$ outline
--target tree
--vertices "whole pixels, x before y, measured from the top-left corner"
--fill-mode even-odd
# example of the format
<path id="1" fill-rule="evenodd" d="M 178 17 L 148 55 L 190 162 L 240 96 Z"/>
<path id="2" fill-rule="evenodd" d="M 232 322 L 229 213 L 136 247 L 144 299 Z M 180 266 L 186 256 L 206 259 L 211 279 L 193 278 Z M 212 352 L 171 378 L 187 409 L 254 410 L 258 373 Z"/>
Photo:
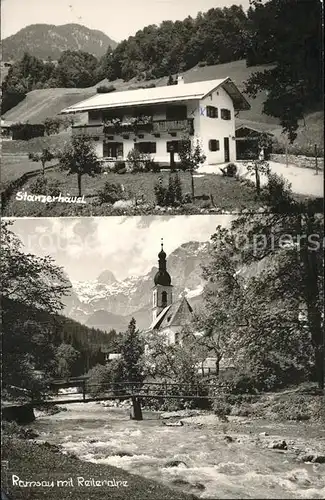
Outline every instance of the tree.
<path id="1" fill-rule="evenodd" d="M 262 261 L 272 263 L 271 270 L 262 274 L 261 281 L 268 294 L 268 300 L 278 303 L 282 309 L 282 304 L 287 300 L 288 317 L 290 309 L 297 315 L 296 328 L 302 330 L 309 335 L 309 344 L 313 352 L 314 377 L 318 382 L 320 388 L 324 386 L 323 308 L 323 251 L 322 246 L 323 232 L 323 218 L 322 214 L 306 213 L 284 214 L 257 215 L 239 218 L 235 224 L 242 237 L 249 238 L 251 243 L 244 248 L 241 253 L 244 264 L 255 264 Z M 256 291 L 256 298 L 261 296 L 261 286 Z"/>
<path id="2" fill-rule="evenodd" d="M 142 359 L 144 352 L 144 343 L 140 336 L 139 330 L 136 329 L 136 322 L 134 318 L 132 318 L 129 324 L 127 332 L 124 334 L 119 346 L 119 351 L 121 355 L 120 361 L 122 368 L 124 380 L 128 382 L 142 382 L 144 377 Z"/>
<path id="3" fill-rule="evenodd" d="M 42 174 L 45 175 L 45 169 L 46 163 L 51 161 L 55 158 L 55 154 L 48 148 L 44 148 L 41 153 L 30 153 L 29 158 L 36 162 L 41 162 L 42 168 Z"/>
<path id="4" fill-rule="evenodd" d="M 101 171 L 100 165 L 91 140 L 88 136 L 73 136 L 71 142 L 67 145 L 59 156 L 59 161 L 63 170 L 68 170 L 68 175 L 73 174 L 77 175 L 78 185 L 78 191 L 80 198 L 82 195 L 81 182 L 82 176 L 86 174 L 93 177 Z"/>
<path id="5" fill-rule="evenodd" d="M 63 123 L 61 122 L 63 122 L 62 118 L 58 117 L 47 117 L 44 121 L 45 132 L 47 135 L 58 134 Z"/>
<path id="6" fill-rule="evenodd" d="M 269 0 L 264 4 L 263 0 L 251 0 L 252 7 L 249 13 L 250 21 L 249 58 L 253 55 L 252 63 L 274 63 L 274 67 L 266 70 L 253 73 L 246 83 L 245 92 L 253 98 L 261 91 L 268 93 L 262 109 L 265 114 L 279 118 L 284 131 L 288 136 L 291 144 L 297 136 L 298 121 L 303 119 L 305 113 L 322 104 L 323 94 L 322 47 L 322 2 L 318 0 L 303 1 L 297 0 Z"/>
<path id="7" fill-rule="evenodd" d="M 154 332 L 146 336 L 145 372 L 160 384 L 163 382 L 175 384 L 168 387 L 168 393 L 177 395 L 178 397 L 183 396 L 193 395 L 193 399 L 187 398 L 174 400 L 157 400 L 154 406 L 158 409 L 176 410 L 180 408 L 193 407 L 201 403 L 195 396 L 199 396 L 206 395 L 206 389 L 201 385 L 202 379 L 199 373 L 199 368 L 204 360 L 207 356 L 208 350 L 195 336 L 191 325 L 187 325 L 180 333 L 180 342 L 168 345 L 164 335 L 158 335 Z M 165 388 L 157 385 L 157 390 L 161 390 L 161 396 L 164 396 Z"/>
<path id="8" fill-rule="evenodd" d="M 67 294 L 71 287 L 60 267 L 56 266 L 50 257 L 38 257 L 24 252 L 20 241 L 10 229 L 12 222 L 1 222 L 1 250 L 2 306 L 2 323 L 3 345 L 2 367 L 4 376 L 3 383 L 5 387 L 15 385 L 33 390 L 41 385 L 35 370 L 40 370 L 47 375 L 53 373 L 53 346 L 55 329 L 52 316 L 63 308 L 62 297 Z"/>
<path id="9" fill-rule="evenodd" d="M 75 87 L 82 88 L 92 86 L 98 82 L 96 72 L 98 65 L 96 57 L 91 54 L 81 51 L 72 51 L 68 50 L 63 52 L 59 60 L 56 69 L 56 77 L 58 82 L 58 86 L 63 87 Z"/>
<path id="10" fill-rule="evenodd" d="M 106 365 L 98 364 L 89 370 L 88 374 L 87 387 L 87 391 L 93 396 L 97 396 L 104 392 L 108 390 L 110 382 L 112 384 L 112 377 L 110 368 Z"/>
<path id="11" fill-rule="evenodd" d="M 191 140 L 189 138 L 185 138 L 182 142 L 180 148 L 179 155 L 181 162 L 181 168 L 190 172 L 191 176 L 191 186 L 192 198 L 194 199 L 195 194 L 194 187 L 194 173 L 197 168 L 204 163 L 206 159 L 206 155 L 203 153 L 201 145 L 198 139 L 192 144 Z"/>
<path id="12" fill-rule="evenodd" d="M 230 229 L 218 228 L 212 238 L 211 261 L 204 269 L 204 274 L 208 280 L 204 295 L 205 308 L 208 314 L 202 324 L 205 332 L 211 336 L 216 332 L 222 344 L 221 354 L 231 359 L 237 368 L 244 368 L 259 389 L 269 389 L 313 377 L 321 389 L 324 385 L 323 304 L 323 257 L 321 244 L 323 236 L 322 215 L 310 213 L 267 213 L 261 214 L 242 214 L 233 221 Z"/>
<path id="13" fill-rule="evenodd" d="M 75 363 L 80 355 L 80 353 L 69 344 L 63 343 L 57 348 L 55 356 L 57 364 L 57 371 L 58 375 L 62 378 L 67 379 L 71 376 L 74 363 Z"/>
<path id="14" fill-rule="evenodd" d="M 61 298 L 68 294 L 71 286 L 67 280 L 61 267 L 54 264 L 54 259 L 48 256 L 44 257 L 37 257 L 31 254 L 26 254 L 22 249 L 22 244 L 18 237 L 10 230 L 11 222 L 2 221 L 1 226 L 1 247 L 0 251 L 1 259 L 1 274 L 2 294 L 4 298 L 16 301 L 27 306 L 33 307 L 53 313 L 57 312 L 64 307 Z"/>
<path id="15" fill-rule="evenodd" d="M 261 174 L 266 174 L 267 176 L 270 172 L 269 163 L 265 160 L 261 158 L 257 158 L 252 160 L 252 161 L 247 163 L 247 172 L 249 173 L 253 173 L 255 176 L 255 183 L 257 197 L 261 195 L 261 180 L 260 178 Z"/>

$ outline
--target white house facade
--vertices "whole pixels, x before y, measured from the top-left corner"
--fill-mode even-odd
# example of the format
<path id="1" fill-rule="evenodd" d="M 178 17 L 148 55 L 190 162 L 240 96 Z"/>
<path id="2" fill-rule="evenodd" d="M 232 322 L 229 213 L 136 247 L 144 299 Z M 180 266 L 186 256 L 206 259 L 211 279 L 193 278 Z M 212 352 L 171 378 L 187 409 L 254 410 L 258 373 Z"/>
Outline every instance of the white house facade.
<path id="1" fill-rule="evenodd" d="M 91 136 L 94 141 L 98 157 L 102 158 L 126 160 L 129 152 L 135 148 L 143 153 L 150 154 L 151 158 L 162 165 L 169 165 L 171 148 L 175 153 L 175 161 L 179 161 L 178 152 L 182 139 L 199 140 L 207 159 L 206 164 L 217 164 L 236 160 L 235 122 L 235 113 L 241 110 L 249 109 L 250 105 L 230 78 L 190 83 L 185 83 L 181 77 L 176 85 L 98 94 L 61 111 L 61 113 L 88 113 L 88 124 L 72 127 L 72 134 Z"/>

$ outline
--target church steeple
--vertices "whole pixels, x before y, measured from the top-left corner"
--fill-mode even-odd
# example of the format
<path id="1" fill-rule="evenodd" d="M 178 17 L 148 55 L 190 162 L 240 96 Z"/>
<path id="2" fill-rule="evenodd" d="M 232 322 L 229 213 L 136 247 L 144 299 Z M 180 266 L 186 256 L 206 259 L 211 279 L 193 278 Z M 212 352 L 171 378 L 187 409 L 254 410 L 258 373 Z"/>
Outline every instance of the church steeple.
<path id="1" fill-rule="evenodd" d="M 171 286 L 171 278 L 167 270 L 166 253 L 164 252 L 163 245 L 163 238 L 161 241 L 161 250 L 158 255 L 158 271 L 154 277 L 154 281 L 155 285 Z"/>
<path id="2" fill-rule="evenodd" d="M 166 254 L 163 248 L 163 240 L 161 240 L 161 249 L 158 255 L 158 271 L 154 277 L 153 300 L 153 321 L 157 317 L 164 308 L 172 304 L 172 292 L 171 277 L 167 271 L 167 267 Z"/>

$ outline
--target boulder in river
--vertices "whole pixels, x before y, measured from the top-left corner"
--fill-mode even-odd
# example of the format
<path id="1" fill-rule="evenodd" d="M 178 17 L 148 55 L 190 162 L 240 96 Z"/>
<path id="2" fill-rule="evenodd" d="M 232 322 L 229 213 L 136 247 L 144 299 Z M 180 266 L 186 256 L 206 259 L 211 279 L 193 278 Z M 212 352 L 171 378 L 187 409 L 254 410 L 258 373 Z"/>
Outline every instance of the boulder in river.
<path id="1" fill-rule="evenodd" d="M 181 421 L 173 422 L 163 422 L 163 425 L 171 427 L 177 427 L 182 426 L 184 425 L 182 421 L 180 420 Z"/>
<path id="2" fill-rule="evenodd" d="M 287 450 L 288 448 L 287 444 L 285 440 L 281 440 L 283 441 L 274 441 L 271 445 L 270 447 L 273 449 L 282 450 Z"/>
<path id="3" fill-rule="evenodd" d="M 165 467 L 183 467 L 187 468 L 187 464 L 185 462 L 178 460 L 170 460 L 172 461 L 168 461 L 165 465 Z"/>

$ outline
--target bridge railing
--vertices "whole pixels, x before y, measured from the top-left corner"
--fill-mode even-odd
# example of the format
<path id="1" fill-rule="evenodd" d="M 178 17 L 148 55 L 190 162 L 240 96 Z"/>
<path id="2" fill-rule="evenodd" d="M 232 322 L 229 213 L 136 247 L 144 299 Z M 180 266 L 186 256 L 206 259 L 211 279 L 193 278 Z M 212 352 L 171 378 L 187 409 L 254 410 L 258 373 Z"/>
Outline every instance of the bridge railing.
<path id="1" fill-rule="evenodd" d="M 109 382 L 105 384 L 97 384 L 89 381 L 89 377 L 81 377 L 65 380 L 54 380 L 49 385 L 50 391 L 46 394 L 49 400 L 54 401 L 54 396 L 53 391 L 57 392 L 59 388 L 79 387 L 82 395 L 82 400 L 86 401 L 103 398 L 112 399 L 124 399 L 133 397 L 154 398 L 172 398 L 179 399 L 183 398 L 190 399 L 202 398 L 209 399 L 215 397 L 219 390 L 210 382 L 189 383 L 171 382 L 167 381 L 155 382 L 123 381 L 117 382 Z M 67 394 L 60 394 L 60 399 L 55 398 L 58 402 L 71 398 L 71 403 L 74 398 Z M 220 381 L 217 388 L 221 387 Z"/>

